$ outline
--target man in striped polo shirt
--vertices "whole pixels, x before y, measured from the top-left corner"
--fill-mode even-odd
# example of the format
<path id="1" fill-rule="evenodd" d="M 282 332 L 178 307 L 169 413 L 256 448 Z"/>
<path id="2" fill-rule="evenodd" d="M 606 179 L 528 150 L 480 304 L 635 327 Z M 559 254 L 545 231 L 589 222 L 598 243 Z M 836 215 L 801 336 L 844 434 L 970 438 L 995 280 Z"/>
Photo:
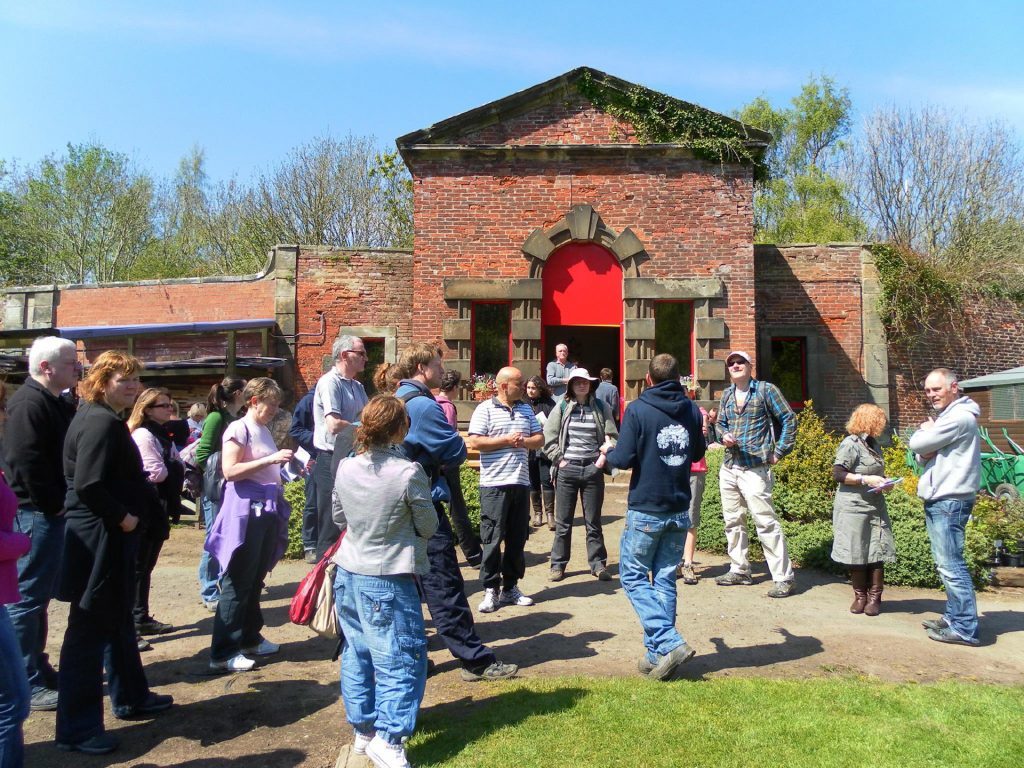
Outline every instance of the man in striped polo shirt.
<path id="1" fill-rule="evenodd" d="M 524 390 L 522 372 L 513 367 L 504 367 L 498 373 L 496 379 L 498 394 L 477 407 L 471 418 L 467 441 L 469 448 L 480 452 L 480 486 L 482 561 L 481 577 L 485 590 L 479 609 L 483 613 L 493 612 L 501 605 L 533 606 L 533 600 L 519 591 L 518 582 L 525 574 L 524 550 L 529 530 L 529 490 L 528 451 L 540 449 L 543 444 L 542 429 L 530 406 L 521 400 Z"/>

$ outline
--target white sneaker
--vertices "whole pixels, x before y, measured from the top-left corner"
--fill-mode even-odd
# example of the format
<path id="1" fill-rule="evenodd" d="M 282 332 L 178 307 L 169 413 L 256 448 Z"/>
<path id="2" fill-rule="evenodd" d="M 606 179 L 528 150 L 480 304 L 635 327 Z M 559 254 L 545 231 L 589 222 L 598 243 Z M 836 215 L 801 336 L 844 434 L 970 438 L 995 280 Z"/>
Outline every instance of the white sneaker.
<path id="1" fill-rule="evenodd" d="M 366 753 L 367 747 L 374 737 L 375 733 L 365 734 L 358 731 L 354 731 L 354 740 L 352 748 L 352 753 L 359 755 L 365 755 Z"/>
<path id="2" fill-rule="evenodd" d="M 210 669 L 218 671 L 239 672 L 250 671 L 255 665 L 255 661 L 240 653 L 224 661 L 210 661 Z"/>
<path id="3" fill-rule="evenodd" d="M 280 649 L 280 645 L 265 639 L 262 637 L 258 645 L 241 649 L 243 653 L 255 656 L 266 656 L 278 653 Z"/>
<path id="4" fill-rule="evenodd" d="M 479 603 L 478 610 L 482 613 L 487 613 L 494 612 L 498 607 L 498 590 L 494 588 L 485 588 L 483 600 Z"/>
<path id="5" fill-rule="evenodd" d="M 377 768 L 412 768 L 407 759 L 404 744 L 392 744 L 381 738 L 378 733 L 366 746 L 366 755 Z"/>
<path id="6" fill-rule="evenodd" d="M 521 592 L 517 586 L 515 586 L 508 590 L 502 589 L 499 595 L 498 600 L 499 604 L 504 605 L 530 606 L 534 605 L 534 600 Z"/>

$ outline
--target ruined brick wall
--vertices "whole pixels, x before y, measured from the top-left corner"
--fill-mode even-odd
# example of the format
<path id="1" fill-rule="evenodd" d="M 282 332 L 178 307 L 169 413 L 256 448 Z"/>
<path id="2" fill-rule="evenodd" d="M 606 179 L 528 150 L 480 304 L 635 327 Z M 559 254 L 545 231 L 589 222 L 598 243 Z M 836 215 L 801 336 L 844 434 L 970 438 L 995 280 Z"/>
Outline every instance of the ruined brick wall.
<path id="1" fill-rule="evenodd" d="M 927 373 L 936 367 L 950 367 L 963 380 L 1024 365 L 1024 309 L 1015 301 L 979 297 L 964 300 L 961 314 L 952 319 L 933 320 L 934 330 L 920 329 L 921 334 L 914 343 L 899 342 L 890 344 L 890 385 L 893 395 L 893 420 L 901 430 L 913 429 L 927 414 L 921 386 Z"/>
<path id="2" fill-rule="evenodd" d="M 62 289 L 55 313 L 57 326 L 125 325 L 132 324 L 206 322 L 266 318 L 274 318 L 274 282 L 271 275 L 260 279 L 203 281 L 181 280 L 96 286 L 70 286 Z"/>
<path id="3" fill-rule="evenodd" d="M 296 342 L 296 358 L 297 368 L 296 391 L 297 397 L 314 385 L 322 372 L 323 357 L 330 354 L 332 344 L 341 327 L 379 326 L 396 328 L 398 350 L 412 339 L 411 316 L 413 293 L 412 254 L 406 251 L 392 250 L 344 250 L 321 247 L 301 247 L 297 258 L 296 275 L 296 331 L 300 334 Z M 326 333 L 322 338 L 317 335 L 321 326 L 317 312 L 323 312 L 326 319 Z"/>
<path id="4" fill-rule="evenodd" d="M 762 349 L 771 335 L 808 335 L 808 351 L 809 397 L 815 401 L 815 408 L 834 429 L 843 425 L 854 407 L 867 399 L 864 381 L 862 281 L 861 245 L 783 246 L 758 245 L 755 249 L 757 296 L 757 323 Z"/>

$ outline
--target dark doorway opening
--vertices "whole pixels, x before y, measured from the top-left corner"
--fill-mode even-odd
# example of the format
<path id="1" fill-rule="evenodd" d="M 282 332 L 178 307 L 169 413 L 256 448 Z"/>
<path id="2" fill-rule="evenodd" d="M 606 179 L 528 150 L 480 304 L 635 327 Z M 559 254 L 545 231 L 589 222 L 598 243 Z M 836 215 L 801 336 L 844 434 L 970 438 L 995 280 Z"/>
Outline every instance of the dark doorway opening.
<path id="1" fill-rule="evenodd" d="M 579 366 L 587 368 L 592 376 L 598 377 L 601 369 L 607 367 L 613 371 L 612 382 L 621 387 L 620 369 L 621 361 L 620 326 L 545 326 L 543 366 L 555 359 L 554 349 L 557 344 L 564 343 L 569 347 L 569 359 Z"/>

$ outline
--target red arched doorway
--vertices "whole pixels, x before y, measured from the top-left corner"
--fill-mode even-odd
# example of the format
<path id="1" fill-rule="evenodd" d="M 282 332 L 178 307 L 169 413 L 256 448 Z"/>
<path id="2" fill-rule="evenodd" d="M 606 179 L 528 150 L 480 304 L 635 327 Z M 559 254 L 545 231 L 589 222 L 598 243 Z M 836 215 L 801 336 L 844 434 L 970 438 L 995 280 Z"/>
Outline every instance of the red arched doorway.
<path id="1" fill-rule="evenodd" d="M 622 392 L 622 364 L 623 278 L 621 266 L 611 252 L 595 243 L 573 243 L 564 245 L 549 256 L 543 268 L 542 326 L 543 366 L 554 357 L 554 347 L 562 342 L 569 346 L 570 358 L 596 376 L 601 368 L 607 367 L 613 370 L 613 380 Z"/>

